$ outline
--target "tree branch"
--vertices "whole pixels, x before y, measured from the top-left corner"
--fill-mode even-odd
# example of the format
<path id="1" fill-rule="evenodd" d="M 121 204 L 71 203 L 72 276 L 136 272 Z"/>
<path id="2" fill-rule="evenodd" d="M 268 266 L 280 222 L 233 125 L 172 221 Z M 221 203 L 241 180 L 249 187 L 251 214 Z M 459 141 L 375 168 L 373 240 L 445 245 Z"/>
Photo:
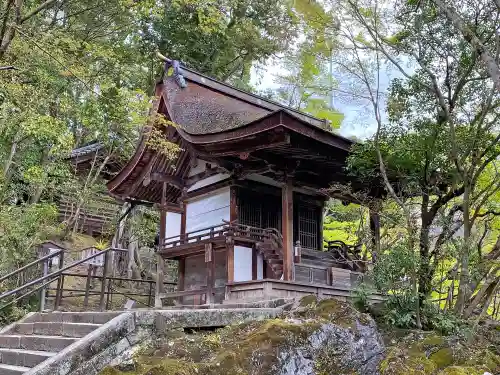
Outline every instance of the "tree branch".
<path id="1" fill-rule="evenodd" d="M 46 0 L 45 2 L 41 4 L 36 8 L 29 12 L 21 18 L 19 24 L 21 24 L 25 22 L 37 14 L 51 5 L 57 1 L 55 0 Z"/>
<path id="2" fill-rule="evenodd" d="M 441 0 L 434 0 L 434 2 L 440 10 L 446 14 L 446 16 L 458 30 L 469 44 L 475 49 L 485 65 L 486 70 L 492 79 L 496 88 L 500 91 L 500 70 L 498 65 L 494 58 L 489 54 L 485 46 L 477 36 L 466 24 L 458 13 L 451 7 L 450 7 Z"/>

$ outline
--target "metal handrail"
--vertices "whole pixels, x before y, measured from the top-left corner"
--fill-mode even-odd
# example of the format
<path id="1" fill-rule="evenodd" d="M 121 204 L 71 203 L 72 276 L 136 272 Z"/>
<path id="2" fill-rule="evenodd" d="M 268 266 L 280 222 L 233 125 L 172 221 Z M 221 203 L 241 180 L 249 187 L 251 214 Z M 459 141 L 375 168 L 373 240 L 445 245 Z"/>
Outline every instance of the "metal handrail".
<path id="1" fill-rule="evenodd" d="M 55 278 L 48 281 L 32 290 L 10 301 L 4 305 L 0 306 L 0 311 L 16 302 L 25 298 L 47 286 L 51 283 L 55 281 L 58 278 Z"/>
<path id="2" fill-rule="evenodd" d="M 56 252 L 49 254 L 30 263 L 4 276 L 0 277 L 0 283 L 9 278 L 18 274 L 31 267 L 57 256 L 61 254 L 64 250 L 60 249 L 62 250 L 57 250 Z"/>
<path id="3" fill-rule="evenodd" d="M 53 281 L 59 277 L 62 276 L 65 271 L 102 255 L 107 255 L 109 251 L 128 252 L 128 249 L 112 248 L 108 248 L 80 260 L 72 263 L 53 272 L 47 275 L 40 277 L 12 290 L 6 292 L 0 295 L 0 301 L 14 294 L 16 294 L 32 286 L 44 281 L 49 280 Z M 41 288 L 36 288 L 21 296 L 24 298 L 34 293 Z M 106 259 L 102 277 L 104 281 L 106 278 Z M 1 306 L 0 310 L 4 308 L 4 307 L 8 305 Z M 102 288 L 104 291 L 104 282 Z"/>

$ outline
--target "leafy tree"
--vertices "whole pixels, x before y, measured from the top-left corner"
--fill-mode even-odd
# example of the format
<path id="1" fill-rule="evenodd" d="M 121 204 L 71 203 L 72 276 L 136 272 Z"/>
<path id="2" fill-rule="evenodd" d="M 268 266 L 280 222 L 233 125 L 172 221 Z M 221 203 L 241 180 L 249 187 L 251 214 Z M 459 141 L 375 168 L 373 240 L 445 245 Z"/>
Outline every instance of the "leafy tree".
<path id="1" fill-rule="evenodd" d="M 474 240 L 472 230 L 484 206 L 499 189 L 497 177 L 479 188 L 479 181 L 487 168 L 493 167 L 500 152 L 499 141 L 497 94 L 492 80 L 480 60 L 476 49 L 455 34 L 446 16 L 439 12 L 432 2 L 396 2 L 394 10 L 390 12 L 375 1 L 347 1 L 341 4 L 341 10 L 345 15 L 340 34 L 344 43 L 342 48 L 352 64 L 339 59 L 339 64 L 354 82 L 362 84 L 368 93 L 365 97 L 372 106 L 377 128 L 374 140 L 358 148 L 353 166 L 362 175 L 377 175 L 382 179 L 389 194 L 405 214 L 409 248 L 413 249 L 417 242 L 414 233 L 418 227 L 418 247 L 420 262 L 415 290 L 422 300 L 430 295 L 436 264 L 442 246 L 456 231 L 444 227 L 443 235 L 432 250 L 430 231 L 439 215 L 448 216 L 448 223 L 460 210 L 463 221 L 463 238 L 458 259 L 460 284 L 456 310 L 462 314 L 472 295 L 470 258 Z M 469 19 L 480 38 L 495 50 L 496 39 L 492 37 L 498 19 L 491 16 L 499 10 L 494 6 L 483 6 L 473 3 L 467 5 Z M 388 66 L 400 76 L 392 81 L 387 94 L 381 84 L 381 71 Z M 415 202 L 419 207 L 418 221 L 415 220 Z M 387 122 L 383 115 L 385 105 L 387 109 Z"/>

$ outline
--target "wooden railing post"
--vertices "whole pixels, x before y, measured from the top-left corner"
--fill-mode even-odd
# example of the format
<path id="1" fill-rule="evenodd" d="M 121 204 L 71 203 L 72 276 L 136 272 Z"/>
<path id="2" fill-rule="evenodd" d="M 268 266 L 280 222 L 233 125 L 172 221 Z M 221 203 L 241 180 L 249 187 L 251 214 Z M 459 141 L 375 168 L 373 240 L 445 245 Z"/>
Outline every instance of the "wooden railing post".
<path id="1" fill-rule="evenodd" d="M 105 252 L 104 257 L 104 262 L 103 269 L 101 286 L 100 297 L 100 310 L 104 312 L 105 306 L 105 305 L 106 283 L 108 271 L 108 264 L 110 248 Z"/>

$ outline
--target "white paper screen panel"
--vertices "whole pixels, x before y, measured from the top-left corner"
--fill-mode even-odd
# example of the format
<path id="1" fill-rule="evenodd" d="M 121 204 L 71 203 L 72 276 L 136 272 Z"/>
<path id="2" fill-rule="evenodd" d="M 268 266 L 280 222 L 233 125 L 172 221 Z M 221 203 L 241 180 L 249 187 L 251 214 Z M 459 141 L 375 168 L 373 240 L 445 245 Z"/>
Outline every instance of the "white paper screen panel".
<path id="1" fill-rule="evenodd" d="M 168 212 L 167 211 L 166 218 L 166 238 L 174 237 L 175 236 L 179 236 L 181 232 L 181 221 L 182 215 L 178 213 Z"/>
<path id="2" fill-rule="evenodd" d="M 228 187 L 227 189 L 217 191 L 209 195 L 195 201 L 189 202 L 186 205 L 186 231 L 187 233 L 204 228 L 223 224 L 223 220 L 230 221 L 230 191 Z"/>
<path id="3" fill-rule="evenodd" d="M 243 281 L 247 281 L 252 280 L 252 249 L 240 246 L 234 246 L 234 282 Z"/>

